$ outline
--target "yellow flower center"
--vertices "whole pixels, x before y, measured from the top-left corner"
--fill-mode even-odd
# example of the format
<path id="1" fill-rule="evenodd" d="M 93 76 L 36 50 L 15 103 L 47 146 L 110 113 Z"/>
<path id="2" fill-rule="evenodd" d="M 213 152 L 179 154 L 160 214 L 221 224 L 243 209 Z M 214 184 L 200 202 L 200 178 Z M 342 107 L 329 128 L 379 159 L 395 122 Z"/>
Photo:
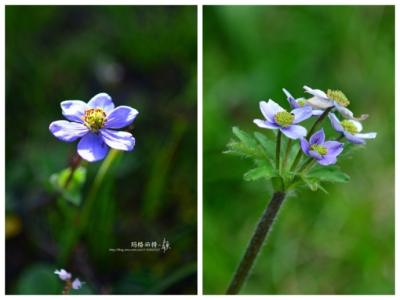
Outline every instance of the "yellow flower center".
<path id="1" fill-rule="evenodd" d="M 358 133 L 359 131 L 355 124 L 352 121 L 348 120 L 344 120 L 340 122 L 346 132 L 348 132 L 353 135 Z"/>
<path id="2" fill-rule="evenodd" d="M 316 144 L 312 144 L 310 148 L 312 151 L 316 151 L 318 154 L 322 155 L 326 155 L 328 151 L 327 152 L 327 148 L 321 145 Z"/>
<path id="3" fill-rule="evenodd" d="M 304 106 L 306 102 L 305 99 L 300 99 L 296 101 L 298 102 L 297 103 L 302 107 Z"/>
<path id="4" fill-rule="evenodd" d="M 280 111 L 282 112 L 278 112 L 275 116 L 275 119 L 276 123 L 283 127 L 287 127 L 292 124 L 294 119 L 294 115 L 286 111 Z"/>
<path id="5" fill-rule="evenodd" d="M 350 103 L 350 102 L 346 96 L 342 91 L 338 90 L 332 90 L 328 89 L 327 94 L 328 97 L 336 102 L 340 105 L 344 106 L 345 107 L 349 105 Z"/>
<path id="6" fill-rule="evenodd" d="M 84 123 L 91 131 L 96 132 L 97 132 L 103 127 L 106 120 L 106 114 L 103 109 L 99 108 L 94 108 L 96 109 L 92 109 L 86 110 L 84 115 L 81 119 L 85 122 Z"/>

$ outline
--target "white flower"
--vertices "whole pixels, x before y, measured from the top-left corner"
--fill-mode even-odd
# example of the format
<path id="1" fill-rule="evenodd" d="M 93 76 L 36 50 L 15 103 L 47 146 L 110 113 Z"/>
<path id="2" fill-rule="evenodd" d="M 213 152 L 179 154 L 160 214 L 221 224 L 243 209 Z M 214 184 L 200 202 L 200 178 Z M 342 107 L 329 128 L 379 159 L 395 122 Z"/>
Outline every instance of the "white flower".
<path id="1" fill-rule="evenodd" d="M 55 269 L 54 274 L 57 274 L 61 280 L 67 280 L 71 279 L 71 274 L 66 271 L 67 270 L 61 269 L 60 270 L 56 270 Z"/>
<path id="2" fill-rule="evenodd" d="M 334 106 L 337 111 L 346 119 L 357 120 L 361 121 L 366 119 L 369 115 L 364 114 L 359 117 L 354 117 L 353 112 L 346 107 L 351 103 L 342 91 L 338 90 L 328 90 L 326 94 L 323 90 L 313 89 L 307 86 L 304 86 L 305 91 L 314 96 L 306 101 L 308 104 L 315 108 L 326 110 L 328 108 Z"/>

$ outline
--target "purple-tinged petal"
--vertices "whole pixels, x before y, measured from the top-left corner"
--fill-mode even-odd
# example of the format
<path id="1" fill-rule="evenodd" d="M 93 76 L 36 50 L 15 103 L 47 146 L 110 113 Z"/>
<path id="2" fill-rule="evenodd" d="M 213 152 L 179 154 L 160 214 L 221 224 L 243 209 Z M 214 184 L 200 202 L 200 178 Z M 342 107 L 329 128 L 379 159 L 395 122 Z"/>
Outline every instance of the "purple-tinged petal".
<path id="1" fill-rule="evenodd" d="M 280 128 L 279 126 L 266 120 L 256 119 L 253 120 L 253 121 L 258 127 L 270 129 L 275 129 Z"/>
<path id="2" fill-rule="evenodd" d="M 68 100 L 66 101 L 62 101 L 60 105 L 61 107 L 63 116 L 67 119 L 74 122 L 83 123 L 82 117 L 83 117 L 85 112 L 87 109 L 87 105 L 85 102 L 78 100 Z"/>
<path id="3" fill-rule="evenodd" d="M 316 144 L 318 144 L 319 145 L 324 143 L 325 139 L 325 134 L 323 129 L 321 127 L 321 129 L 312 135 L 309 141 L 311 145 Z"/>
<path id="4" fill-rule="evenodd" d="M 322 159 L 318 160 L 318 163 L 322 165 L 328 165 L 335 164 L 337 160 L 337 159 L 336 155 L 325 155 Z"/>
<path id="5" fill-rule="evenodd" d="M 330 107 L 334 106 L 334 104 L 332 100 L 327 99 L 314 96 L 314 97 L 311 98 L 305 101 L 305 103 L 311 106 L 316 109 L 320 109 L 325 110 Z"/>
<path id="6" fill-rule="evenodd" d="M 364 139 L 375 139 L 377 135 L 377 133 L 375 132 L 371 132 L 369 133 L 361 133 L 355 134 L 356 137 Z"/>
<path id="7" fill-rule="evenodd" d="M 343 106 L 335 102 L 335 107 L 336 109 L 344 118 L 349 119 L 354 119 L 354 115 L 353 114 L 350 110 Z"/>
<path id="8" fill-rule="evenodd" d="M 76 290 L 80 289 L 82 286 L 83 282 L 80 281 L 79 278 L 76 278 L 72 283 L 72 288 Z"/>
<path id="9" fill-rule="evenodd" d="M 325 154 L 329 156 L 332 155 L 336 156 L 339 155 L 343 150 L 343 143 L 342 143 L 335 141 L 328 141 L 324 143 L 323 146 L 327 148 L 327 154 Z"/>
<path id="10" fill-rule="evenodd" d="M 284 88 L 282 89 L 285 94 L 290 105 L 292 109 L 298 108 L 302 106 L 301 105 L 297 103 L 296 99 Z"/>
<path id="11" fill-rule="evenodd" d="M 329 99 L 326 93 L 321 90 L 317 89 L 313 89 L 307 86 L 303 86 L 303 87 L 305 91 L 306 92 L 316 97 L 327 99 Z"/>
<path id="12" fill-rule="evenodd" d="M 60 270 L 56 270 L 55 269 L 54 274 L 57 274 L 61 280 L 67 280 L 71 279 L 71 274 L 66 271 L 67 270 L 61 269 Z"/>
<path id="13" fill-rule="evenodd" d="M 352 143 L 357 144 L 364 144 L 366 143 L 363 138 L 358 137 L 347 132 L 343 132 L 344 135 L 347 140 Z"/>
<path id="14" fill-rule="evenodd" d="M 103 140 L 99 135 L 93 133 L 89 133 L 83 137 L 78 144 L 78 154 L 84 159 L 90 162 L 92 162 L 100 160 L 104 158 L 107 154 L 109 149 L 107 145 L 105 144 Z"/>
<path id="15" fill-rule="evenodd" d="M 80 123 L 70 122 L 63 120 L 58 120 L 60 121 L 55 121 L 50 124 L 49 127 L 50 132 L 57 138 L 60 140 L 67 142 L 71 142 L 83 136 L 89 132 L 89 130 L 87 127 Z"/>
<path id="16" fill-rule="evenodd" d="M 317 151 L 313 150 L 310 150 L 309 152 L 309 156 L 315 158 L 317 160 L 318 160 L 322 159 L 322 155 L 320 155 Z"/>
<path id="17" fill-rule="evenodd" d="M 263 115 L 266 119 L 267 120 L 272 123 L 275 121 L 275 116 L 278 112 L 285 111 L 281 106 L 270 99 L 268 102 L 262 101 L 260 103 L 260 109 Z"/>
<path id="18" fill-rule="evenodd" d="M 104 93 L 100 93 L 91 98 L 87 105 L 91 108 L 99 108 L 103 109 L 106 113 L 107 114 L 111 112 L 114 108 L 115 107 L 111 97 L 108 94 Z"/>
<path id="19" fill-rule="evenodd" d="M 284 128 L 280 128 L 281 132 L 291 139 L 298 139 L 303 137 L 306 136 L 307 132 L 307 130 L 303 127 L 299 125 L 291 125 L 289 126 Z"/>
<path id="20" fill-rule="evenodd" d="M 127 106 L 118 106 L 110 112 L 108 116 L 107 115 L 107 120 L 104 126 L 106 128 L 119 129 L 127 126 L 134 121 L 139 112 L 135 109 Z"/>
<path id="21" fill-rule="evenodd" d="M 131 133 L 123 131 L 117 131 L 105 129 L 101 129 L 100 131 L 103 139 L 106 144 L 110 147 L 116 149 L 125 151 L 129 151 L 133 150 L 135 143 L 135 139 L 132 135 Z"/>
<path id="22" fill-rule="evenodd" d="M 339 120 L 334 113 L 330 113 L 329 112 L 328 117 L 330 120 L 331 124 L 335 131 L 340 132 L 344 132 L 344 129 Z"/>
<path id="23" fill-rule="evenodd" d="M 305 107 L 297 108 L 291 111 L 292 114 L 294 114 L 294 118 L 293 123 L 296 124 L 305 120 L 311 117 L 312 115 L 312 107 L 310 106 L 303 106 Z"/>
<path id="24" fill-rule="evenodd" d="M 303 152 L 307 155 L 309 155 L 309 151 L 310 145 L 306 139 L 305 138 L 301 138 L 300 141 L 300 145 Z"/>
<path id="25" fill-rule="evenodd" d="M 324 110 L 314 109 L 313 108 L 312 115 L 315 116 L 319 116 L 323 114 L 324 112 Z"/>

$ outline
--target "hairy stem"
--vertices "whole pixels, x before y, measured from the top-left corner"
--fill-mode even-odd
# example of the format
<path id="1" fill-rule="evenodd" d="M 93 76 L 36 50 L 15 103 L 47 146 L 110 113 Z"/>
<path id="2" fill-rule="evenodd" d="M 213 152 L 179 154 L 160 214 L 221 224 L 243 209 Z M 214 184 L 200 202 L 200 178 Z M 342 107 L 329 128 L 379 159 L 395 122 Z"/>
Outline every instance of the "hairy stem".
<path id="1" fill-rule="evenodd" d="M 316 129 L 317 127 L 324 119 L 334 107 L 333 106 L 326 109 L 315 122 L 309 131 L 306 137 L 307 141 L 309 139 Z M 302 154 L 302 151 L 301 146 L 294 160 L 290 169 L 292 171 L 296 168 L 297 164 L 298 164 Z"/>
<path id="2" fill-rule="evenodd" d="M 287 143 L 284 159 L 282 165 L 282 169 L 283 171 L 287 163 L 288 157 L 291 149 L 292 143 L 292 139 L 289 139 Z"/>
<path id="3" fill-rule="evenodd" d="M 259 221 L 255 231 L 248 245 L 245 253 L 242 259 L 226 292 L 226 294 L 238 294 L 243 284 L 248 276 L 250 270 L 253 265 L 258 254 L 269 232 L 277 214 L 285 198 L 285 192 L 279 191 L 274 193 L 271 200 L 267 206 L 262 216 Z"/>
<path id="4" fill-rule="evenodd" d="M 66 189 L 67 189 L 71 181 L 76 170 L 81 165 L 82 159 L 79 154 L 75 153 L 72 158 L 70 164 L 70 168 L 71 170 L 64 184 L 63 188 Z"/>
<path id="5" fill-rule="evenodd" d="M 279 173 L 280 161 L 280 156 L 281 140 L 281 136 L 282 134 L 280 130 L 278 130 L 276 146 L 276 169 Z"/>

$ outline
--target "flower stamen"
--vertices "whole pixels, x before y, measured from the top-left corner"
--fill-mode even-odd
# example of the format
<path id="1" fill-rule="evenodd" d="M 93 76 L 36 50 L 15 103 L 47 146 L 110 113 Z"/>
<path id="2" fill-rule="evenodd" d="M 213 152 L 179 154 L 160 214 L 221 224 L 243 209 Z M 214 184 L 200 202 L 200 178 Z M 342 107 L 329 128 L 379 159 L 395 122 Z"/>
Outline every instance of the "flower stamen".
<path id="1" fill-rule="evenodd" d="M 340 122 L 346 132 L 348 132 L 353 135 L 359 133 L 359 130 L 355 124 L 350 120 L 344 120 Z"/>
<path id="2" fill-rule="evenodd" d="M 323 156 L 324 155 L 326 155 L 328 151 L 327 148 L 321 145 L 317 144 L 314 144 L 310 146 L 310 150 L 315 151 L 319 154 Z"/>
<path id="3" fill-rule="evenodd" d="M 275 119 L 276 123 L 283 127 L 287 127 L 291 125 L 292 125 L 294 118 L 294 114 L 290 113 L 286 111 L 280 111 L 275 115 Z"/>
<path id="4" fill-rule="evenodd" d="M 94 108 L 96 109 L 90 109 L 86 110 L 84 116 L 83 115 L 82 119 L 84 122 L 85 126 L 86 126 L 93 132 L 97 132 L 103 127 L 105 122 L 106 122 L 106 114 L 103 109 L 99 108 Z"/>
<path id="5" fill-rule="evenodd" d="M 345 107 L 349 105 L 350 103 L 350 102 L 346 96 L 342 91 L 338 90 L 334 90 L 328 89 L 327 94 L 328 97 L 336 102 L 341 105 Z"/>

